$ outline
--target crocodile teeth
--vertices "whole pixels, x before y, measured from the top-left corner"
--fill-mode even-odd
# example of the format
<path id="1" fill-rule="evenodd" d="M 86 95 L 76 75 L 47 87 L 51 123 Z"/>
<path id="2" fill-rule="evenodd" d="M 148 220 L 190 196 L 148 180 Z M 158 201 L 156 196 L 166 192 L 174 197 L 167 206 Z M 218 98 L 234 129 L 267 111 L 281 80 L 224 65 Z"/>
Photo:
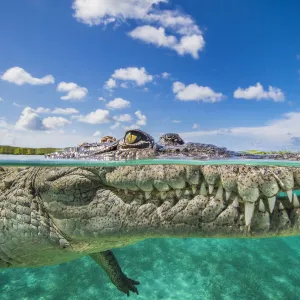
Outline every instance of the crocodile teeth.
<path id="1" fill-rule="evenodd" d="M 126 189 L 124 189 L 125 194 L 127 195 L 128 194 L 128 190 Z"/>
<path id="2" fill-rule="evenodd" d="M 260 198 L 259 205 L 259 211 L 261 212 L 265 212 L 266 211 L 264 203 Z"/>
<path id="3" fill-rule="evenodd" d="M 291 190 L 290 190 L 286 191 L 286 192 L 290 202 L 292 203 L 293 199 L 293 191 Z"/>
<path id="4" fill-rule="evenodd" d="M 181 196 L 182 192 L 182 190 L 176 189 L 175 192 L 177 198 L 179 198 Z"/>
<path id="5" fill-rule="evenodd" d="M 148 200 L 149 200 L 151 196 L 151 192 L 150 193 L 149 191 L 144 193 L 145 195 L 145 199 Z"/>
<path id="6" fill-rule="evenodd" d="M 159 193 L 161 200 L 165 200 L 167 195 L 167 192 L 159 192 Z"/>
<path id="7" fill-rule="evenodd" d="M 236 208 L 240 207 L 239 206 L 238 196 L 237 198 L 236 196 L 233 202 L 233 206 Z"/>
<path id="8" fill-rule="evenodd" d="M 278 209 L 280 210 L 284 210 L 284 207 L 282 203 L 280 201 Z"/>
<path id="9" fill-rule="evenodd" d="M 217 191 L 215 198 L 221 200 L 223 200 L 223 187 L 220 183 L 220 185 Z"/>
<path id="10" fill-rule="evenodd" d="M 268 198 L 268 202 L 270 213 L 272 213 L 274 209 L 276 200 L 276 196 L 275 196 Z"/>
<path id="11" fill-rule="evenodd" d="M 212 193 L 214 189 L 214 185 L 209 184 L 209 194 L 213 194 Z"/>
<path id="12" fill-rule="evenodd" d="M 226 191 L 226 201 L 228 201 L 230 197 L 231 193 L 230 191 Z"/>
<path id="13" fill-rule="evenodd" d="M 197 185 L 193 185 L 191 186 L 192 190 L 192 192 L 195 196 L 196 193 L 197 187 Z"/>
<path id="14" fill-rule="evenodd" d="M 252 223 L 251 222 L 253 216 L 255 205 L 255 203 L 253 202 L 247 202 L 249 201 L 245 202 L 245 222 L 246 226 L 248 226 Z"/>
<path id="15" fill-rule="evenodd" d="M 295 208 L 299 208 L 300 206 L 300 204 L 298 198 L 296 194 L 293 194 L 293 205 Z"/>
<path id="16" fill-rule="evenodd" d="M 207 195 L 207 190 L 205 185 L 204 182 L 201 184 L 200 191 L 200 195 L 208 196 Z"/>

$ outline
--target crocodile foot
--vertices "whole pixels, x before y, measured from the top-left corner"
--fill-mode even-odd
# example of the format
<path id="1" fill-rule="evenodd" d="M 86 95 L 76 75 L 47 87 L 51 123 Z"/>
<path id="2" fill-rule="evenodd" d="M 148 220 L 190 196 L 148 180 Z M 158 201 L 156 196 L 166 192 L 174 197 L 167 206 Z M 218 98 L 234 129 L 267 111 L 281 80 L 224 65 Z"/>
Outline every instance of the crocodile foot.
<path id="1" fill-rule="evenodd" d="M 124 293 L 128 296 L 130 291 L 136 293 L 137 295 L 139 294 L 137 289 L 136 286 L 136 285 L 140 284 L 140 282 L 127 277 L 123 272 L 120 276 L 120 277 L 115 278 L 114 283 L 113 281 L 114 285 L 118 288 L 118 290 Z"/>

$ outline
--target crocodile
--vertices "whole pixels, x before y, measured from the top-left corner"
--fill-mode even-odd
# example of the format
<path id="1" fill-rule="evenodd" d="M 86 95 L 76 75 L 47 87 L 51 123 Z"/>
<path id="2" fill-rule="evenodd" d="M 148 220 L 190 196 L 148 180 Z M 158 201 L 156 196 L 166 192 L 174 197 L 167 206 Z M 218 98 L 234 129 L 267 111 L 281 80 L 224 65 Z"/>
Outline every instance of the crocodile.
<path id="1" fill-rule="evenodd" d="M 183 139 L 176 133 L 167 133 L 162 135 L 156 144 L 151 135 L 139 129 L 135 129 L 126 131 L 123 138 L 116 140 L 114 138 L 108 139 L 105 136 L 100 143 L 85 143 L 76 147 L 70 147 L 63 150 L 44 155 L 46 158 L 59 159 L 77 159 L 100 160 L 111 160 L 115 161 L 148 158 L 158 158 L 187 157 L 195 159 L 217 159 L 232 158 L 255 159 L 293 160 L 300 160 L 300 153 L 293 153 L 267 154 L 261 155 L 228 150 L 226 147 L 219 147 L 211 144 L 195 143 L 185 143 Z"/>
<path id="2" fill-rule="evenodd" d="M 4 268 L 37 267 L 67 262 L 88 255 L 102 268 L 119 291 L 129 296 L 130 292 L 138 294 L 137 286 L 140 282 L 126 275 L 120 266 L 112 250 L 142 241 L 149 238 L 183 237 L 240 238 L 258 238 L 300 235 L 300 205 L 297 193 L 300 188 L 300 168 L 287 166 L 270 166 L 238 164 L 212 165 L 208 163 L 203 165 L 187 164 L 163 164 L 112 166 L 64 166 L 0 167 L 0 266 Z M 139 130 L 126 131 L 122 139 L 92 149 L 76 150 L 77 155 L 70 156 L 70 150 L 52 154 L 49 158 L 106 159 L 107 156 L 122 159 L 171 155 L 183 157 L 224 158 L 235 156 L 244 158 L 241 153 L 210 145 L 191 143 L 185 144 L 178 134 L 164 134 L 156 144 L 150 135 Z M 291 159 L 297 160 L 297 153 Z"/>

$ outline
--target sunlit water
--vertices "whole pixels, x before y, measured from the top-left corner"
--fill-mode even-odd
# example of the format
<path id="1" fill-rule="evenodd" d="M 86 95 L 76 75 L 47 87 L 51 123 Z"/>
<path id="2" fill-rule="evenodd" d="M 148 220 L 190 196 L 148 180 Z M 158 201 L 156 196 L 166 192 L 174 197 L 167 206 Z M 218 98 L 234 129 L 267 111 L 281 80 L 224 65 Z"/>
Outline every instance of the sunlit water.
<path id="1" fill-rule="evenodd" d="M 282 299 L 295 300 L 300 298 L 300 237 L 288 237 L 284 238 L 248 239 L 159 239 L 145 240 L 134 245 L 113 250 L 123 270 L 128 276 L 142 282 L 138 287 L 140 295 L 131 294 L 131 299 L 194 299 Z M 49 267 L 16 269 L 0 269 L 0 299 L 115 299 L 124 299 L 126 296 L 119 292 L 110 282 L 107 276 L 88 256 L 72 262 Z M 51 165 L 99 165 L 99 162 L 69 161 L 47 161 L 38 156 L 0 156 L 0 165 L 32 165 L 36 166 Z M 267 161 L 227 161 L 209 161 L 210 164 L 242 163 L 260 165 L 264 164 L 277 165 L 300 166 L 297 162 Z M 191 161 L 175 159 L 176 161 L 161 161 L 119 162 L 117 165 L 133 164 L 166 163 L 176 163 L 189 164 Z M 117 166 L 115 162 L 101 162 L 106 166 L 110 164 Z M 201 162 L 192 160 L 192 164 L 204 164 Z"/>

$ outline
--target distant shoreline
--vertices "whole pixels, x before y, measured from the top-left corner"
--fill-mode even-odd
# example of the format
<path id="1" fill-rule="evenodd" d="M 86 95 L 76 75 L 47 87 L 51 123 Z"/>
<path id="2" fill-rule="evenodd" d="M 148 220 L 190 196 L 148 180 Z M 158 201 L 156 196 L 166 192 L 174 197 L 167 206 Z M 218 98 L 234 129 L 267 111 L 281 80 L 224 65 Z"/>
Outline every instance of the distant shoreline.
<path id="1" fill-rule="evenodd" d="M 21 155 L 42 155 L 55 152 L 63 149 L 61 148 L 33 148 L 17 147 L 2 145 L 0 145 L 0 154 L 4 154 Z"/>
<path id="2" fill-rule="evenodd" d="M 22 155 L 42 155 L 52 153 L 54 152 L 63 150 L 65 148 L 31 148 L 8 146 L 4 145 L 0 145 L 0 154 Z M 242 153 L 253 154 L 283 154 L 292 153 L 292 151 L 288 151 L 284 150 L 280 151 L 269 151 L 251 150 L 247 150 L 245 151 L 241 151 Z"/>

